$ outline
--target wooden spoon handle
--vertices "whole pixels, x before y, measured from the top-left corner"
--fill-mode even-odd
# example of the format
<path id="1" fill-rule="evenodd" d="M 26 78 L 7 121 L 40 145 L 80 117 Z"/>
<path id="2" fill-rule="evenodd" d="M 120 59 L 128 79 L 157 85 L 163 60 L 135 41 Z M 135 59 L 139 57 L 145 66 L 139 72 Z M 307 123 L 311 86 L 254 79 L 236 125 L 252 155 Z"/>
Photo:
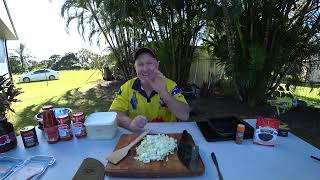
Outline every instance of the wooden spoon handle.
<path id="1" fill-rule="evenodd" d="M 131 148 L 136 144 L 150 132 L 150 130 L 146 130 L 141 134 L 127 146 L 129 150 Z"/>

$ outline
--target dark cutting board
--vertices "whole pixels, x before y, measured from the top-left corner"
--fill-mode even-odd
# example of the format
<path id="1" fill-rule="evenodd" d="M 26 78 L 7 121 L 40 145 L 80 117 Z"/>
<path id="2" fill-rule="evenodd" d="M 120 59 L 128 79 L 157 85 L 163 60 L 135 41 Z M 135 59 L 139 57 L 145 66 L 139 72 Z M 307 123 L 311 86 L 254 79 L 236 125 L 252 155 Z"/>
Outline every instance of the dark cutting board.
<path id="1" fill-rule="evenodd" d="M 181 163 L 177 155 L 177 149 L 175 149 L 174 154 L 168 156 L 168 161 L 165 160 L 161 161 L 152 161 L 148 164 L 144 164 L 144 163 L 134 159 L 136 155 L 136 148 L 139 144 L 138 142 L 137 146 L 134 146 L 129 152 L 127 156 L 116 165 L 114 165 L 108 162 L 106 166 L 106 176 L 125 177 L 133 177 L 131 178 L 138 177 L 146 178 L 155 177 L 172 177 L 195 176 L 199 176 L 203 174 L 205 169 L 204 165 L 200 156 L 198 162 L 198 167 L 197 171 L 192 172 Z M 120 138 L 118 144 L 116 145 L 115 150 L 119 149 L 127 145 L 135 139 L 139 134 L 123 134 Z M 178 142 L 182 134 L 168 134 L 168 136 L 175 138 Z M 190 135 L 189 141 L 193 144 L 195 143 Z"/>

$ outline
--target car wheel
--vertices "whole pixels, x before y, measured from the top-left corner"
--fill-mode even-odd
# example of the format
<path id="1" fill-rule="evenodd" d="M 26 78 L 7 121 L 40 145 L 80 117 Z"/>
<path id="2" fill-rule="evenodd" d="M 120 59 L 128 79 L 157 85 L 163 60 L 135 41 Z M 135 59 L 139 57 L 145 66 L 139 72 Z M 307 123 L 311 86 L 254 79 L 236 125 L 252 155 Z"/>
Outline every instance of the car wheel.
<path id="1" fill-rule="evenodd" d="M 49 76 L 49 80 L 54 80 L 55 78 L 55 76 L 51 75 Z"/>
<path id="2" fill-rule="evenodd" d="M 23 82 L 27 83 L 30 82 L 30 78 L 26 77 L 24 79 L 23 77 Z"/>

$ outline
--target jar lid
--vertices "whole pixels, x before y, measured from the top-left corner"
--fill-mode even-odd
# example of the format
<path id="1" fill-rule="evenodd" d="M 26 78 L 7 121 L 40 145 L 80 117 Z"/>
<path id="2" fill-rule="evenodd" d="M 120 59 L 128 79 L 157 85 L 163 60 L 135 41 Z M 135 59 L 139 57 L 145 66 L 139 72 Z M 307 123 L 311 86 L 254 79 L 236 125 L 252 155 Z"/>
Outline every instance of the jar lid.
<path id="1" fill-rule="evenodd" d="M 65 115 L 60 115 L 55 118 L 59 119 L 66 119 L 70 116 L 67 114 L 63 114 Z"/>
<path id="2" fill-rule="evenodd" d="M 48 110 L 53 109 L 53 106 L 51 105 L 46 105 L 42 107 L 42 110 Z"/>
<path id="3" fill-rule="evenodd" d="M 77 117 L 82 116 L 85 114 L 82 112 L 77 112 L 73 114 L 73 117 Z"/>
<path id="4" fill-rule="evenodd" d="M 20 132 L 26 132 L 31 130 L 34 129 L 34 126 L 25 126 L 27 127 L 22 127 L 24 128 L 20 129 Z"/>

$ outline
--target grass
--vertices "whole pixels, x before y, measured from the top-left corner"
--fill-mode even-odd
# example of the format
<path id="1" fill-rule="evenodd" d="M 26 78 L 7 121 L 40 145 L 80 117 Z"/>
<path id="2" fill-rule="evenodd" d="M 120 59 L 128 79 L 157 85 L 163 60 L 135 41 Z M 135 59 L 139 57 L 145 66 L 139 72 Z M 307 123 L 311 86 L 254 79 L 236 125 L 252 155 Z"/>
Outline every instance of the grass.
<path id="1" fill-rule="evenodd" d="M 320 103 L 320 87 L 313 88 L 313 89 L 310 87 L 301 86 L 297 86 L 294 90 L 293 88 L 293 92 L 298 99 L 301 99 L 310 102 Z"/>
<path id="2" fill-rule="evenodd" d="M 17 97 L 21 102 L 14 103 L 13 108 L 17 113 L 9 113 L 10 122 L 12 122 L 17 133 L 22 127 L 29 125 L 38 125 L 34 118 L 35 115 L 40 112 L 43 105 L 51 104 L 55 107 L 67 107 L 72 108 L 73 112 L 82 111 L 86 114 L 98 111 L 106 111 L 107 104 L 100 99 L 99 95 L 96 94 L 92 88 L 95 86 L 97 81 L 102 79 L 101 71 L 91 70 L 81 70 L 77 71 L 60 71 L 60 80 L 45 81 L 26 83 L 17 83 L 16 86 L 22 88 L 23 93 Z M 18 82 L 18 75 L 13 76 L 15 82 Z"/>

